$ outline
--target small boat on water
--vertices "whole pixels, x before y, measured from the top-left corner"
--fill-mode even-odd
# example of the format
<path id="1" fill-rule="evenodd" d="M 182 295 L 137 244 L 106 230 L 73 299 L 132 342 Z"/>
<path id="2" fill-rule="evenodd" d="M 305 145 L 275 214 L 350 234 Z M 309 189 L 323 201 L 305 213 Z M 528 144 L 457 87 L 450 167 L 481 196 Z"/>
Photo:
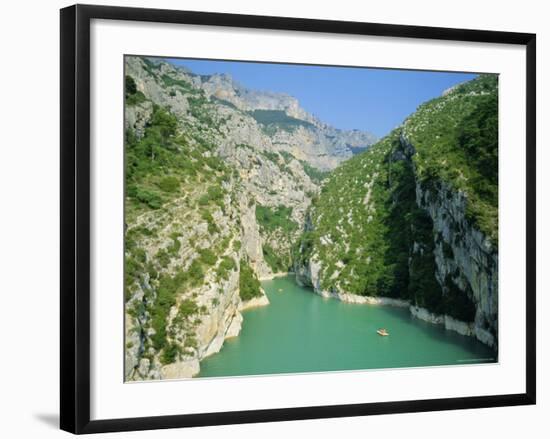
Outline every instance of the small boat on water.
<path id="1" fill-rule="evenodd" d="M 382 328 L 381 328 L 376 331 L 380 336 L 389 336 L 389 334 L 386 329 Z"/>

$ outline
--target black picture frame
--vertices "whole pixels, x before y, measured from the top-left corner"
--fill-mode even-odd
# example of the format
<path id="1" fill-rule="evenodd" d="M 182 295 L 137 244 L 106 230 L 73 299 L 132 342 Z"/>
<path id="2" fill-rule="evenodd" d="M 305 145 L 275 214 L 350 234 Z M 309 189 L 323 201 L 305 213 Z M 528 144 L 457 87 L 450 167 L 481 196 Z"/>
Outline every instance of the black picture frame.
<path id="1" fill-rule="evenodd" d="M 75 5 L 60 10 L 60 71 L 61 105 L 60 115 L 61 147 L 60 161 L 61 169 L 61 203 L 60 340 L 60 428 L 75 434 L 276 421 L 412 412 L 418 412 L 536 404 L 536 317 L 535 313 L 536 245 L 536 173 L 536 34 L 352 22 L 184 11 L 81 5 Z M 472 42 L 512 44 L 526 46 L 526 161 L 527 165 L 526 224 L 526 358 L 525 393 L 485 396 L 275 409 L 143 417 L 137 418 L 90 420 L 90 413 L 90 121 L 90 23 L 92 19 L 118 20 L 299 31 Z"/>

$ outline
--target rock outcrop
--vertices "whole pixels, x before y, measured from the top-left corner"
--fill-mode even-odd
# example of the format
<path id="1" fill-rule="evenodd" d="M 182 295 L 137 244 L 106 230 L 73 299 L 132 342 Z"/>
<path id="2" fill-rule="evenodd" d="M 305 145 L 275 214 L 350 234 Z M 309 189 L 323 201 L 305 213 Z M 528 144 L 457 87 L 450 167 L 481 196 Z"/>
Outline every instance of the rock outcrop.
<path id="1" fill-rule="evenodd" d="M 488 76 L 454 88 L 442 97 L 424 105 L 399 128 L 374 145 L 371 133 L 333 129 L 305 111 L 293 96 L 245 89 L 227 75 L 198 75 L 163 61 L 129 55 L 125 60 L 126 90 L 125 124 L 126 134 L 125 286 L 126 314 L 125 379 L 140 380 L 189 378 L 200 373 L 200 361 L 221 350 L 225 339 L 239 335 L 245 309 L 270 304 L 258 281 L 293 270 L 299 283 L 310 286 L 319 294 L 352 303 L 408 306 L 413 316 L 435 323 L 498 348 L 498 245 L 494 176 L 486 173 L 495 151 L 482 149 L 479 163 L 465 152 L 462 143 L 475 146 L 477 132 L 468 118 L 482 107 L 484 116 L 494 110 L 495 82 Z M 434 130 L 451 125 L 451 133 Z"/>
<path id="2" fill-rule="evenodd" d="M 437 269 L 435 275 L 445 294 L 453 287 L 468 295 L 475 305 L 476 311 L 474 321 L 464 325 L 457 324 L 446 317 L 445 326 L 466 335 L 474 335 L 482 342 L 495 348 L 498 337 L 498 253 L 491 241 L 466 218 L 467 199 L 465 193 L 454 190 L 444 183 L 439 183 L 436 188 L 428 189 L 417 183 L 416 190 L 417 205 L 428 212 L 433 222 L 434 238 L 434 255 Z"/>
<path id="3" fill-rule="evenodd" d="M 411 315 L 465 335 L 474 337 L 498 351 L 498 212 L 496 146 L 497 78 L 491 75 L 482 75 L 477 79 L 452 88 L 441 97 L 424 104 L 399 127 L 367 151 L 340 165 L 325 182 L 318 201 L 310 207 L 294 268 L 298 283 L 312 287 L 317 294 L 355 303 L 372 303 L 409 304 Z"/>
<path id="4" fill-rule="evenodd" d="M 250 267 L 256 277 L 267 278 L 290 269 L 292 245 L 299 235 L 311 199 L 318 194 L 324 170 L 331 169 L 352 155 L 351 147 L 367 148 L 375 139 L 371 134 L 359 131 L 341 131 L 324 124 L 302 109 L 296 99 L 287 95 L 249 90 L 236 83 L 227 75 L 200 76 L 164 61 L 129 55 L 125 60 L 126 99 L 125 114 L 127 175 L 126 188 L 126 262 L 125 266 L 126 324 L 125 376 L 127 380 L 144 380 L 186 378 L 200 374 L 200 360 L 221 350 L 225 339 L 239 335 L 243 310 L 270 304 L 255 279 L 248 279 L 254 297 L 241 298 L 244 268 Z"/>
<path id="5" fill-rule="evenodd" d="M 159 59 L 136 57 L 126 57 L 127 72 L 138 82 L 138 89 L 159 106 L 169 106 L 175 114 L 185 116 L 190 107 L 187 100 L 180 97 L 187 92 L 180 85 L 187 84 L 195 90 L 200 90 L 204 95 L 220 112 L 233 117 L 239 116 L 239 124 L 229 124 L 226 130 L 236 142 L 253 145 L 266 144 L 268 151 L 277 150 L 287 152 L 319 169 L 330 170 L 353 155 L 353 148 L 366 149 L 378 139 L 371 133 L 359 130 L 341 130 L 324 123 L 301 107 L 297 99 L 287 94 L 253 90 L 245 88 L 227 74 L 197 75 L 187 69 L 175 66 Z M 272 142 L 267 142 L 262 134 L 255 131 L 251 137 L 249 128 L 253 125 L 259 125 L 263 134 L 267 133 Z M 132 123 L 132 115 L 127 116 L 127 124 Z M 240 134 L 246 138 L 239 140 L 235 137 Z M 165 93 L 167 83 L 171 93 Z M 144 70 L 143 62 L 147 63 Z"/>

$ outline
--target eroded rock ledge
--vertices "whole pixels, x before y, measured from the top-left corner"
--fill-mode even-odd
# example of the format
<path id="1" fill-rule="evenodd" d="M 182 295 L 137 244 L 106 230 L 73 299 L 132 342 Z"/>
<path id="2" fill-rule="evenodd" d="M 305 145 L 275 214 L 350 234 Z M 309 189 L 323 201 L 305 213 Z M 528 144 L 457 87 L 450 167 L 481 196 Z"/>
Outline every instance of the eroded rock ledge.
<path id="1" fill-rule="evenodd" d="M 241 311 L 253 308 L 269 305 L 269 301 L 264 291 L 262 296 L 256 297 L 247 301 L 240 300 L 236 308 L 232 308 L 232 313 L 229 318 L 224 320 L 224 324 L 220 325 L 212 338 L 207 342 L 205 340 L 197 358 L 190 359 L 169 364 L 162 367 L 159 374 L 158 379 L 178 379 L 191 378 L 200 374 L 200 361 L 220 351 L 226 339 L 238 336 L 242 328 L 243 317 Z"/>

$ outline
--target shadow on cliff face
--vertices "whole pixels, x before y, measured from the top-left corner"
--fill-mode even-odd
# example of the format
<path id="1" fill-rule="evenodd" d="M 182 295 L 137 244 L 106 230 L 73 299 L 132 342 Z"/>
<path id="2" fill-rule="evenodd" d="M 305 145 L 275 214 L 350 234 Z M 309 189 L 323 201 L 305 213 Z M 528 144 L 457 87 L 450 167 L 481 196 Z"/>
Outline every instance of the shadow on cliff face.
<path id="1" fill-rule="evenodd" d="M 428 214 L 417 206 L 416 199 L 416 177 L 411 158 L 415 151 L 411 145 L 403 140 L 402 136 L 396 137 L 392 143 L 391 151 L 387 154 L 384 164 L 387 168 L 387 188 L 388 194 L 384 208 L 387 213 L 385 218 L 386 232 L 384 238 L 388 245 L 387 249 L 384 255 L 384 264 L 390 268 L 390 278 L 381 286 L 383 291 L 382 295 L 408 300 L 415 304 L 429 308 L 437 312 L 443 291 L 435 278 L 435 262 L 433 251 L 432 223 Z"/>
<path id="2" fill-rule="evenodd" d="M 414 304 L 428 309 L 433 312 L 440 313 L 444 311 L 443 294 L 442 289 L 435 276 L 436 270 L 433 235 L 433 223 L 428 213 L 424 210 L 418 207 L 416 200 L 416 189 L 417 181 L 413 164 L 411 159 L 415 151 L 414 147 L 401 136 L 393 141 L 392 148 L 386 158 L 388 196 L 385 207 L 387 212 L 386 221 L 387 230 L 385 236 L 388 247 L 384 256 L 384 263 L 391 268 L 392 278 L 385 287 L 385 292 L 388 296 L 409 300 Z"/>

